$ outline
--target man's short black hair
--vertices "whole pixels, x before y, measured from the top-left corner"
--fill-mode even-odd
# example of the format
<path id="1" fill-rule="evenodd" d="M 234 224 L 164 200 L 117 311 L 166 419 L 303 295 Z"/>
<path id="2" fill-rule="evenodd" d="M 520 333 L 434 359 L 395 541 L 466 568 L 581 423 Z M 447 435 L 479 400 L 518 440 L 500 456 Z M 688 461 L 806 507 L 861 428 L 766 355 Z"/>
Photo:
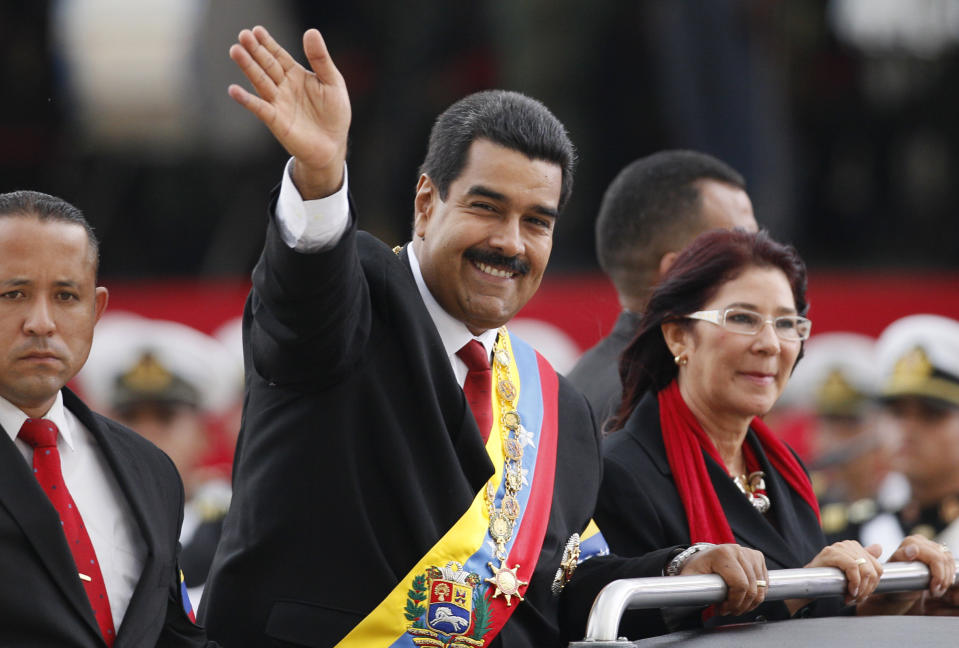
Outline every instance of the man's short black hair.
<path id="1" fill-rule="evenodd" d="M 745 179 L 727 164 L 705 153 L 686 150 L 666 150 L 636 160 L 624 168 L 611 183 L 604 194 L 596 224 L 597 255 L 601 267 L 615 282 L 620 293 L 628 294 L 645 291 L 658 270 L 658 263 L 663 253 L 672 250 L 678 251 L 686 239 L 694 237 L 701 228 L 700 215 L 701 196 L 697 182 L 701 180 L 715 180 L 745 190 Z M 634 284 L 631 288 L 620 283 Z"/>
<path id="2" fill-rule="evenodd" d="M 0 217 L 15 216 L 32 216 L 37 218 L 41 221 L 54 220 L 79 225 L 86 231 L 93 259 L 95 271 L 98 266 L 99 260 L 99 243 L 92 227 L 87 220 L 80 209 L 60 198 L 45 193 L 28 190 L 18 190 L 12 192 L 0 193 Z"/>
<path id="3" fill-rule="evenodd" d="M 574 147 L 563 125 L 541 102 L 516 92 L 500 90 L 488 90 L 472 94 L 456 102 L 438 117 L 432 128 L 426 157 L 420 168 L 420 173 L 428 176 L 437 187 L 441 199 L 445 200 L 450 186 L 463 170 L 471 144 L 478 139 L 486 139 L 494 143 L 519 152 L 532 159 L 547 161 L 559 165 L 562 171 L 561 193 L 558 207 L 561 211 L 571 195 L 576 156 Z"/>

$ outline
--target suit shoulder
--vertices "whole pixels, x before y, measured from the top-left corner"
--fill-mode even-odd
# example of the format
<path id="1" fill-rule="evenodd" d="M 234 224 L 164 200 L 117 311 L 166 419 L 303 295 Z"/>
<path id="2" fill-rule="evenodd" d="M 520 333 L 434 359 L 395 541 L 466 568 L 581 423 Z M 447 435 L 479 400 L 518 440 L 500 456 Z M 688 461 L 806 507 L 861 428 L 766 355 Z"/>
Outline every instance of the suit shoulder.
<path id="1" fill-rule="evenodd" d="M 123 447 L 126 451 L 160 469 L 169 469 L 178 474 L 172 461 L 160 448 L 138 433 L 122 424 L 96 412 L 92 412 L 93 418 L 101 427 L 103 433 L 109 435 L 111 442 Z"/>
<path id="2" fill-rule="evenodd" d="M 375 262 L 386 263 L 390 263 L 398 260 L 398 255 L 394 249 L 378 238 L 370 233 L 363 230 L 357 230 L 356 235 L 356 247 L 361 259 L 365 263 Z"/>
<path id="3" fill-rule="evenodd" d="M 562 398 L 576 404 L 576 406 L 589 409 L 589 404 L 586 397 L 578 386 L 569 378 L 561 374 L 557 373 L 559 388 L 559 393 Z"/>

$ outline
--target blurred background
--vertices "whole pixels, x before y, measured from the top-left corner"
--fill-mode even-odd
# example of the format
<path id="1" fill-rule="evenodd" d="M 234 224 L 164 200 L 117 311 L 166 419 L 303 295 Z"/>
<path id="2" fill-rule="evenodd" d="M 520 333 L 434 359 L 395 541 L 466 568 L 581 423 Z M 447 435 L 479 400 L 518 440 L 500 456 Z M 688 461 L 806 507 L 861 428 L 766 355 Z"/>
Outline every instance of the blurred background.
<path id="1" fill-rule="evenodd" d="M 0 79 L 6 99 L 0 102 L 0 192 L 29 187 L 61 196 L 85 210 L 102 240 L 102 279 L 113 291 L 112 307 L 186 322 L 208 332 L 240 313 L 251 269 L 262 242 L 267 192 L 278 181 L 286 155 L 256 120 L 226 96 L 228 83 L 245 81 L 226 54 L 239 29 L 261 23 L 302 60 L 301 34 L 308 26 L 319 26 L 349 86 L 353 108 L 349 171 L 362 225 L 392 245 L 408 240 L 413 190 L 432 119 L 454 100 L 474 90 L 497 86 L 522 91 L 543 100 L 568 127 L 581 155 L 575 190 L 559 225 L 548 280 L 524 316 L 548 322 L 566 333 L 567 354 L 574 355 L 608 332 L 619 306 L 595 262 L 593 220 L 605 186 L 625 163 L 662 148 L 693 148 L 714 154 L 744 173 L 760 224 L 798 247 L 810 266 L 813 332 L 844 328 L 874 335 L 895 318 L 918 310 L 959 317 L 959 181 L 959 3 L 955 0 L 551 0 L 440 2 L 434 0 L 329 2 L 282 0 L 1 0 L 0 5 Z"/>

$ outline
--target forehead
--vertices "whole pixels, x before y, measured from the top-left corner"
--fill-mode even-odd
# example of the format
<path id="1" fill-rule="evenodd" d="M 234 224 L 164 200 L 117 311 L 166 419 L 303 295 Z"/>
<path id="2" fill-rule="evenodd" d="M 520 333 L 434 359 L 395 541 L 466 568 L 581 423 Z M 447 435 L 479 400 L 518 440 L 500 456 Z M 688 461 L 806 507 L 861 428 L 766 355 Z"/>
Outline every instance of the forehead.
<path id="1" fill-rule="evenodd" d="M 723 308 L 733 304 L 751 305 L 766 310 L 795 310 L 795 302 L 789 282 L 784 272 L 778 268 L 749 266 L 733 279 L 723 283 L 708 305 L 713 308 Z"/>
<path id="2" fill-rule="evenodd" d="M 701 198 L 701 212 L 704 226 L 708 229 L 728 229 L 739 228 L 747 231 L 754 232 L 758 230 L 750 198 L 744 190 L 731 184 L 711 179 L 704 179 L 697 182 Z"/>
<path id="3" fill-rule="evenodd" d="M 561 190 L 562 170 L 558 164 L 540 159 L 532 159 L 518 151 L 495 143 L 486 139 L 477 139 L 471 144 L 467 154 L 466 162 L 460 174 L 452 183 L 460 192 L 468 191 L 477 186 L 497 190 L 504 193 L 508 192 L 515 197 L 525 196 L 548 203 L 548 206 L 555 209 L 558 204 Z"/>
<path id="4" fill-rule="evenodd" d="M 0 216 L 0 267 L 4 275 L 19 274 L 31 275 L 41 272 L 53 272 L 59 274 L 79 275 L 88 273 L 92 276 L 95 272 L 95 262 L 86 231 L 81 225 L 59 220 L 41 220 L 34 216 Z"/>

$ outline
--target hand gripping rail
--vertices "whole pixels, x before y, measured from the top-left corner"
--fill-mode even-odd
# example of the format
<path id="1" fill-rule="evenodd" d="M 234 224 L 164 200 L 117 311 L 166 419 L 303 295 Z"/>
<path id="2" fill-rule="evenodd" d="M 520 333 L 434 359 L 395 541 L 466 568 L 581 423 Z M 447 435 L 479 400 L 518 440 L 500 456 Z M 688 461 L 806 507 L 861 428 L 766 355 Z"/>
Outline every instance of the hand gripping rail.
<path id="1" fill-rule="evenodd" d="M 591 609 L 584 642 L 616 641 L 621 618 L 626 609 L 634 609 L 705 605 L 723 602 L 726 597 L 726 585 L 719 575 L 703 575 L 623 579 L 612 582 L 601 590 Z M 846 578 L 837 567 L 773 570 L 768 572 L 767 601 L 800 598 L 815 598 L 842 595 L 846 587 Z M 928 586 L 929 572 L 927 566 L 918 562 L 886 563 L 875 593 L 922 590 Z M 959 583 L 959 564 L 953 583 Z"/>

